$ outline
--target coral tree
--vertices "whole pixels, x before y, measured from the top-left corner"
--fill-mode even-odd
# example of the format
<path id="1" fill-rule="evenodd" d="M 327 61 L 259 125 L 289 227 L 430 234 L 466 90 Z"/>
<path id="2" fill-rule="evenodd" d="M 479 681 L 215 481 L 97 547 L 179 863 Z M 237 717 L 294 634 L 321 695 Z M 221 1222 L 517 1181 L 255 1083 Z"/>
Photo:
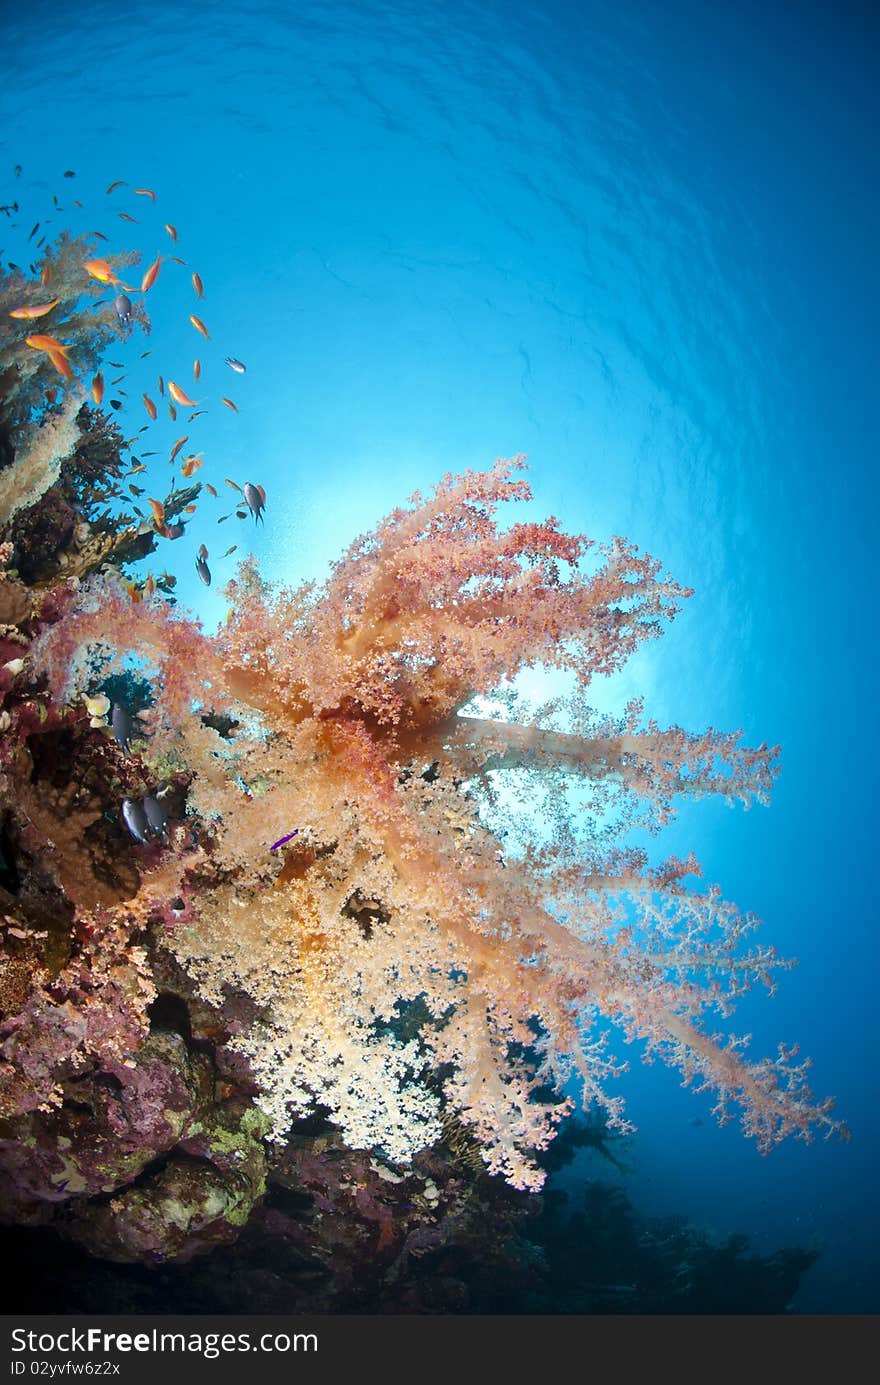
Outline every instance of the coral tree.
<path id="1" fill-rule="evenodd" d="M 617 719 L 599 716 L 587 702 L 593 676 L 612 672 L 674 616 L 687 592 L 625 540 L 598 547 L 549 521 L 498 522 L 530 494 L 519 459 L 440 482 L 355 542 L 321 586 L 271 587 L 248 559 L 228 587 L 229 615 L 216 636 L 173 609 L 173 574 L 137 579 L 123 570 L 182 532 L 201 488 L 176 485 L 145 519 L 132 476 L 146 470 L 112 418 L 83 399 L 108 343 L 149 324 L 141 302 L 123 322 L 83 268 L 97 241 L 63 235 L 30 272 L 0 274 L 0 1222 L 48 1226 L 100 1258 L 149 1264 L 190 1258 L 235 1239 L 271 1182 L 255 1235 L 276 1227 L 279 1191 L 289 1197 L 282 1240 L 339 1272 L 343 1303 L 365 1253 L 385 1264 L 387 1301 L 405 1302 L 410 1264 L 458 1243 L 484 1246 L 514 1191 L 540 1187 L 575 1087 L 611 1126 L 626 1129 L 605 1034 L 612 1024 L 716 1093 L 720 1119 L 735 1105 L 763 1150 L 787 1135 L 837 1130 L 829 1101 L 814 1103 L 794 1051 L 750 1062 L 741 1040 L 714 1034 L 709 1015 L 728 1016 L 739 992 L 781 965 L 771 949 L 748 949 L 754 919 L 687 879 L 700 875 L 693 857 L 651 865 L 625 834 L 668 822 L 681 795 L 765 801 L 777 770 L 775 748 L 745 749 L 738 735 L 659 728 L 635 701 Z M 161 794 L 170 827 L 134 845 L 119 815 L 123 800 Z M 15 312 L 52 296 L 39 327 L 63 335 L 69 362 L 27 345 L 28 321 Z M 544 706 L 530 708 L 516 681 L 529 668 L 550 670 L 567 691 Z M 131 731 L 114 739 L 100 709 L 112 701 Z"/>
<path id="2" fill-rule="evenodd" d="M 154 685 L 148 753 L 188 779 L 187 819 L 165 852 L 145 848 L 139 892 L 109 915 L 166 921 L 161 940 L 213 1008 L 244 1001 L 228 1047 L 247 1059 L 273 1133 L 281 1139 L 293 1119 L 323 1108 L 353 1148 L 373 1149 L 400 1165 L 440 1137 L 442 1118 L 452 1113 L 475 1141 L 487 1167 L 521 1190 L 541 1186 L 535 1154 L 547 1146 L 571 1101 L 548 1097 L 576 1077 L 587 1104 L 598 1103 L 612 1124 L 624 1124 L 604 1032 L 609 1020 L 715 1094 L 721 1120 L 738 1104 L 745 1130 L 766 1150 L 788 1134 L 835 1129 L 829 1102 L 813 1103 L 794 1050 L 781 1049 L 776 1061 L 746 1059 L 741 1040 L 712 1033 L 708 1013 L 728 1014 L 736 995 L 779 965 L 772 950 L 740 947 L 755 923 L 718 894 L 684 884 L 699 869 L 692 857 L 649 868 L 645 854 L 614 843 L 615 829 L 668 820 L 677 795 L 723 794 L 728 800 L 765 800 L 775 774 L 775 749 L 744 749 L 737 735 L 662 730 L 633 703 L 617 722 L 593 714 L 584 697 L 593 675 L 615 671 L 644 640 L 657 636 L 688 593 L 623 539 L 602 548 L 562 532 L 554 520 L 498 526 L 498 506 L 531 498 L 517 458 L 484 472 L 445 477 L 429 498 L 418 496 L 352 545 L 323 586 L 270 587 L 248 560 L 228 588 L 231 612 L 216 637 L 155 599 L 135 603 L 112 570 L 83 584 L 73 605 L 35 641 L 33 656 L 59 709 L 133 656 Z M 575 692 L 529 714 L 505 684 L 535 665 L 570 675 Z M 519 791 L 542 811 L 512 815 L 507 802 Z M 475 700 L 492 698 L 495 716 L 480 716 Z M 282 851 L 268 848 L 297 829 Z"/>

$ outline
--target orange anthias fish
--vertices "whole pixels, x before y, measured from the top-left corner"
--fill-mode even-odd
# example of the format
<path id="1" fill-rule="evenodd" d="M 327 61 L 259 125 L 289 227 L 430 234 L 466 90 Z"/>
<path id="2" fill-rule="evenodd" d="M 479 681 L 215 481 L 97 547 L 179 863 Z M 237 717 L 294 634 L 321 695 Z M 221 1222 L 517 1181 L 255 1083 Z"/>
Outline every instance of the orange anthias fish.
<path id="1" fill-rule="evenodd" d="M 140 224 L 138 220 L 126 212 L 119 212 L 118 215 L 120 219 L 133 224 Z"/>
<path id="2" fill-rule="evenodd" d="M 221 397 L 221 402 L 231 410 L 237 412 L 238 412 L 238 408 L 232 400 L 226 397 Z"/>
<path id="3" fill-rule="evenodd" d="M 181 388 L 174 382 L 170 380 L 167 383 L 168 391 L 174 401 L 182 406 L 195 407 L 197 402 L 189 398 Z"/>
<path id="4" fill-rule="evenodd" d="M 193 371 L 194 379 L 198 382 L 201 372 L 201 365 L 199 360 L 197 357 L 193 363 Z"/>
<path id="5" fill-rule="evenodd" d="M 154 204 L 156 200 L 156 194 L 151 189 L 145 188 L 136 188 L 132 191 L 137 195 L 144 195 L 149 197 Z"/>
<path id="6" fill-rule="evenodd" d="M 181 468 L 182 475 L 186 478 L 190 478 L 203 464 L 203 459 L 196 456 L 191 456 L 186 459 Z"/>
<path id="7" fill-rule="evenodd" d="M 160 374 L 157 378 L 157 384 L 160 395 L 164 396 L 165 389 L 164 388 L 164 382 L 163 378 Z"/>
<path id="8" fill-rule="evenodd" d="M 102 373 L 98 372 L 93 379 L 91 388 L 94 401 L 97 406 L 101 404 L 104 392 L 104 381 Z"/>
<path id="9" fill-rule="evenodd" d="M 153 285 L 158 277 L 162 262 L 162 257 L 160 254 L 149 267 L 143 277 L 141 287 L 142 293 L 146 293 Z"/>
<path id="10" fill-rule="evenodd" d="M 157 409 L 155 404 L 149 396 L 144 392 L 143 397 L 144 405 L 147 412 L 151 419 L 155 420 L 157 417 Z"/>
<path id="11" fill-rule="evenodd" d="M 217 499 L 218 493 L 215 487 L 210 483 L 205 482 L 205 486 L 207 490 L 212 496 Z"/>
<path id="12" fill-rule="evenodd" d="M 46 263 L 42 268 L 40 276 L 40 282 L 42 287 L 46 287 L 50 281 L 52 273 L 50 264 Z"/>
<path id="13" fill-rule="evenodd" d="M 66 355 L 70 348 L 66 347 L 58 341 L 54 337 L 42 334 L 29 335 L 25 340 L 27 345 L 34 349 L 51 353 L 57 353 L 62 355 Z"/>
<path id="14" fill-rule="evenodd" d="M 155 521 L 157 525 L 164 525 L 165 519 L 165 513 L 164 506 L 161 502 L 148 497 L 148 503 L 151 509 Z"/>
<path id="15" fill-rule="evenodd" d="M 205 325 L 201 319 L 194 315 L 190 315 L 189 319 L 195 329 L 203 335 L 206 339 L 210 339 L 208 331 Z"/>
<path id="16" fill-rule="evenodd" d="M 182 447 L 188 440 L 188 436 L 186 435 L 177 440 L 173 446 L 170 456 L 170 461 L 173 462 Z"/>
<path id="17" fill-rule="evenodd" d="M 103 284 L 109 284 L 124 289 L 129 289 L 118 277 L 107 260 L 96 258 L 83 262 L 83 267 L 90 277 Z"/>
<path id="18" fill-rule="evenodd" d="M 48 351 L 49 358 L 55 368 L 65 379 L 72 379 L 72 370 L 69 363 L 66 358 L 62 353 L 54 351 Z"/>
<path id="19" fill-rule="evenodd" d="M 173 225 L 166 223 L 165 225 L 165 229 L 170 238 L 175 242 L 177 241 L 177 230 Z"/>
<path id="20" fill-rule="evenodd" d="M 36 319 L 47 314 L 57 305 L 60 300 L 56 298 L 47 304 L 36 306 L 25 306 L 10 311 L 9 316 L 16 319 L 25 319 L 27 320 Z"/>
<path id="21" fill-rule="evenodd" d="M 177 412 L 175 407 L 173 403 L 169 403 L 168 408 L 169 416 L 172 422 L 177 422 Z"/>
<path id="22" fill-rule="evenodd" d="M 125 180 L 115 180 L 107 187 L 106 192 L 108 194 L 112 193 L 117 187 L 125 185 Z"/>
<path id="23" fill-rule="evenodd" d="M 204 295 L 203 283 L 198 273 L 194 271 L 192 274 L 192 279 L 193 287 L 197 295 L 201 299 Z"/>

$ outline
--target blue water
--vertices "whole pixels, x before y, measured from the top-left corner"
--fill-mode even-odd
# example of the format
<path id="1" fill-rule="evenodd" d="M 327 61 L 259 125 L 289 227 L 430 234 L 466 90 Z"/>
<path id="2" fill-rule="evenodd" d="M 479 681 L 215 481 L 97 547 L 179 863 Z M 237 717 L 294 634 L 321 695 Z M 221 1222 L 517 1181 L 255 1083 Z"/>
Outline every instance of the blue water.
<path id="1" fill-rule="evenodd" d="M 443 473 L 526 451 L 539 511 L 598 538 L 624 532 L 697 591 L 674 627 L 596 697 L 612 706 L 639 692 L 658 721 L 735 728 L 783 746 L 783 773 L 772 807 L 744 814 L 707 801 L 687 809 L 656 850 L 694 850 L 726 894 L 766 919 L 765 938 L 802 962 L 771 1001 L 761 994 L 738 1015 L 760 1052 L 796 1038 L 815 1059 L 814 1090 L 837 1094 L 853 1143 L 783 1148 L 764 1160 L 665 1069 L 635 1067 L 621 1082 L 638 1128 L 630 1190 L 639 1207 L 753 1235 L 759 1248 L 818 1243 L 823 1253 L 797 1300 L 805 1311 L 878 1309 L 877 908 L 871 844 L 877 767 L 875 569 L 878 192 L 871 145 L 878 125 L 877 23 L 865 7 L 626 0 L 603 3 L 335 3 L 2 3 L 0 9 L 0 202 L 16 195 L 36 217 L 77 195 L 88 208 L 55 223 L 111 233 L 113 248 L 170 249 L 160 223 L 170 219 L 207 289 L 202 309 L 168 265 L 153 297 L 155 354 L 129 384 L 133 432 L 157 361 L 186 383 L 193 354 L 205 360 L 204 390 L 235 397 L 240 416 L 215 408 L 193 440 L 211 462 L 204 475 L 262 482 L 270 497 L 265 532 L 216 521 L 205 505 L 180 552 L 167 550 L 183 598 L 212 623 L 224 610 L 217 588 L 233 560 L 217 561 L 210 593 L 191 570 L 196 544 L 253 546 L 270 576 L 318 576 L 341 547 L 417 487 L 426 489 Z M 113 204 L 143 219 L 130 229 L 114 217 L 103 189 L 114 177 L 157 189 L 156 211 L 132 196 Z M 202 314 L 216 338 L 208 345 L 180 325 L 182 307 Z M 221 366 L 226 353 L 248 362 L 244 380 Z"/>

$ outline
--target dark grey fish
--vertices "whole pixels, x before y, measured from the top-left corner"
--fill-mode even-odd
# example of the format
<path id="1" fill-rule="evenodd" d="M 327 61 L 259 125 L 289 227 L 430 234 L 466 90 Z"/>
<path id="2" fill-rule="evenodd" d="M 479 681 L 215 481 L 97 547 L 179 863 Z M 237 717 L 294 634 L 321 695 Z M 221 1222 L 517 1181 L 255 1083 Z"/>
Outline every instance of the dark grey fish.
<path id="1" fill-rule="evenodd" d="M 127 798 L 122 802 L 122 814 L 123 820 L 130 834 L 136 841 L 146 844 L 148 840 L 149 828 L 148 819 L 142 806 L 134 800 Z"/>
<path id="2" fill-rule="evenodd" d="M 185 525 L 181 522 L 176 522 L 166 526 L 166 537 L 171 540 L 179 539 L 185 533 Z"/>
<path id="3" fill-rule="evenodd" d="M 116 743 L 123 749 L 124 753 L 128 753 L 134 731 L 133 723 L 126 710 L 119 704 L 114 704 L 111 715 L 111 726 Z"/>
<path id="4" fill-rule="evenodd" d="M 154 795 L 147 795 L 142 801 L 142 806 L 148 823 L 151 830 L 164 841 L 168 842 L 168 833 L 167 829 L 168 817 L 163 805 Z"/>
<path id="5" fill-rule="evenodd" d="M 262 513 L 266 505 L 266 493 L 262 486 L 256 486 L 247 481 L 243 489 L 243 493 L 248 506 L 255 519 L 255 523 L 262 519 Z"/>
<path id="6" fill-rule="evenodd" d="M 120 324 L 125 326 L 130 322 L 132 311 L 132 304 L 130 299 L 125 293 L 120 293 L 114 300 L 113 306 Z"/>
<path id="7" fill-rule="evenodd" d="M 202 582 L 207 586 L 211 586 L 211 573 L 207 562 L 203 557 L 199 556 L 195 562 L 197 572 Z"/>
<path id="8" fill-rule="evenodd" d="M 76 176 L 74 171 L 69 169 L 64 172 L 63 177 L 68 178 L 72 178 Z"/>

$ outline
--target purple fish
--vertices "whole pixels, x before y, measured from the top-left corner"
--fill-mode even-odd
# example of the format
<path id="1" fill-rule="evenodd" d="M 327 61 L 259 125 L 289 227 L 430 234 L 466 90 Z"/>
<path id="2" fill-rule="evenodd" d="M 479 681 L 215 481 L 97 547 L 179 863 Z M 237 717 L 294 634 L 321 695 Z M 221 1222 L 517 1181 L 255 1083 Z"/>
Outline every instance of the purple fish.
<path id="1" fill-rule="evenodd" d="M 273 844 L 269 849 L 270 851 L 274 851 L 292 839 L 298 833 L 299 829 L 294 829 L 294 831 L 284 836 Z"/>
<path id="2" fill-rule="evenodd" d="M 132 311 L 132 304 L 130 299 L 125 293 L 120 293 L 115 299 L 113 305 L 115 311 L 118 319 L 121 325 L 127 325 L 131 319 Z"/>

